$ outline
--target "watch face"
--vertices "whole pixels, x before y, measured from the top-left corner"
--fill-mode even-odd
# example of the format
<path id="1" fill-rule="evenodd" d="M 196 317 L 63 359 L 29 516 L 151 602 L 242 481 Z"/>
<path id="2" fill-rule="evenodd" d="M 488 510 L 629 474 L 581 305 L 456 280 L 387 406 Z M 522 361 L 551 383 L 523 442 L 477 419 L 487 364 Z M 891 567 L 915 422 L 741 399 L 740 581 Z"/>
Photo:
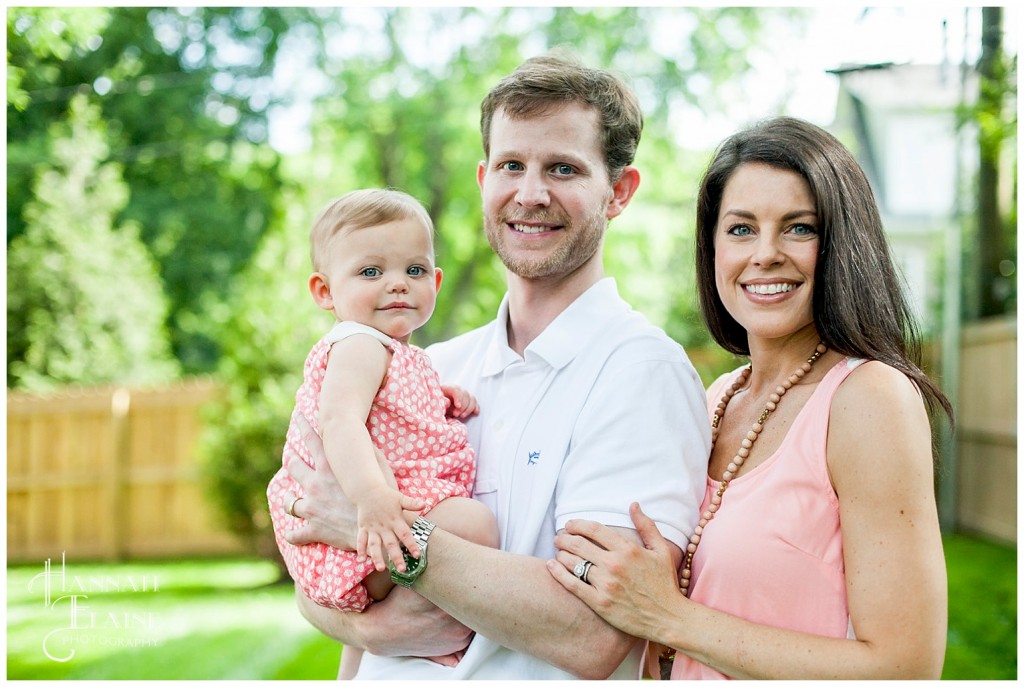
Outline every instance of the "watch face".
<path id="1" fill-rule="evenodd" d="M 404 573 L 398 571 L 393 562 L 389 558 L 388 565 L 391 578 L 394 583 L 408 588 L 422 574 L 426 566 L 427 542 L 434 527 L 433 523 L 420 516 L 414 522 L 411 528 L 414 538 L 420 548 L 420 558 L 414 558 L 403 548 L 403 553 L 406 569 Z"/>

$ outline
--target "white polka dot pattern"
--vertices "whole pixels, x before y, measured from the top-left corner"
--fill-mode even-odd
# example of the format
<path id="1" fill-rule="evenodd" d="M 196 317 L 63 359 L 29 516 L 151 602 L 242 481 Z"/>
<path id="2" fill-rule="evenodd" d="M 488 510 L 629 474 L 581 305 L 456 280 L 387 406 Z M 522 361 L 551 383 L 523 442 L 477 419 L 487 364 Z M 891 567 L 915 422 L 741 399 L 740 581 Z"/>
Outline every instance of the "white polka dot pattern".
<path id="1" fill-rule="evenodd" d="M 383 451 L 393 469 L 400 491 L 427 502 L 425 512 L 448 496 L 470 497 L 475 474 L 474 455 L 464 424 L 445 417 L 448 401 L 441 391 L 440 382 L 425 353 L 419 348 L 395 342 L 390 346 L 393 355 L 384 384 L 374 400 L 367 424 L 373 443 Z M 301 525 L 301 521 L 285 513 L 292 497 L 301 494 L 301 489 L 282 466 L 268 485 L 268 499 L 277 543 L 290 573 L 308 597 L 319 605 L 350 611 L 361 611 L 371 602 L 361 581 L 374 570 L 371 562 L 358 561 L 355 553 L 342 551 L 321 543 L 295 546 L 284 540 L 283 533 Z M 319 431 L 319 396 L 331 344 L 322 339 L 306 358 L 303 383 L 296 395 L 296 405 L 287 434 L 282 463 L 299 458 L 311 466 L 311 457 L 302 442 L 295 421 L 295 413 L 301 413 L 315 430 Z"/>

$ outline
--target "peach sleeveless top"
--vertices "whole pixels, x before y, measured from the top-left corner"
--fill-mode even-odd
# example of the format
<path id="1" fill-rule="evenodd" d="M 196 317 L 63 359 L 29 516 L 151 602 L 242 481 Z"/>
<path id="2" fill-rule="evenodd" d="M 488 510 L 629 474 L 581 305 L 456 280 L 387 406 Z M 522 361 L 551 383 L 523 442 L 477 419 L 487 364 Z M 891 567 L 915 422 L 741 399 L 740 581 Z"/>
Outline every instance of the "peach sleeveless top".
<path id="1" fill-rule="evenodd" d="M 712 522 L 706 527 L 694 557 L 691 599 L 706 606 L 756 623 L 831 637 L 848 637 L 849 620 L 838 500 L 826 468 L 826 445 L 830 408 L 837 388 L 864 359 L 845 359 L 828 371 L 800 412 L 777 451 L 763 463 L 732 481 Z M 671 679 L 726 679 L 724 675 L 679 652 L 674 661 Z M 726 387 L 738 377 L 739 369 L 710 388 L 708 398 L 718 400 Z M 708 477 L 702 512 L 721 483 Z"/>

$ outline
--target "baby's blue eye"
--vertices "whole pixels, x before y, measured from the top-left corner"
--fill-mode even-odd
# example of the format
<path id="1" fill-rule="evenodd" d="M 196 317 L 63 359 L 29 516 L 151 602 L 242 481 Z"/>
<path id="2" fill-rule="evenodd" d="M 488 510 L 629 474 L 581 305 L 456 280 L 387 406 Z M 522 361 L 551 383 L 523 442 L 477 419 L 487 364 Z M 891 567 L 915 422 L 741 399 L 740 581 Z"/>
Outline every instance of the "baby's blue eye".
<path id="1" fill-rule="evenodd" d="M 423 276 L 426 272 L 425 268 L 419 265 L 415 265 L 408 268 L 407 273 L 411 276 Z"/>
<path id="2" fill-rule="evenodd" d="M 368 267 L 361 270 L 360 275 L 370 278 L 377 277 L 381 276 L 381 272 L 378 268 L 372 267 Z"/>

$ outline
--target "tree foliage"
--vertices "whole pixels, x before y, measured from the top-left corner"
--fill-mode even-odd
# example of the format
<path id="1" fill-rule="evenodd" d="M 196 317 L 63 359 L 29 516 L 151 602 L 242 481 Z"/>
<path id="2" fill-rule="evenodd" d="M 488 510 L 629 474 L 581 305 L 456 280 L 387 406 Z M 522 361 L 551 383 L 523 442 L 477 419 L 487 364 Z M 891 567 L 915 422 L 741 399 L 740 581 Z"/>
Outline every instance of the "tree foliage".
<path id="1" fill-rule="evenodd" d="M 683 151 L 672 121 L 680 107 L 720 108 L 716 86 L 747 70 L 747 51 L 770 40 L 763 30 L 764 18 L 799 11 L 745 8 L 525 8 L 521 7 L 367 8 L 347 7 L 13 8 L 8 14 L 8 247 L 37 231 L 35 177 L 52 165 L 49 123 L 63 120 L 76 93 L 100 109 L 106 151 L 93 158 L 104 168 L 119 169 L 130 192 L 108 217 L 112 235 L 137 233 L 155 262 L 169 305 L 166 320 L 175 356 L 187 373 L 215 370 L 226 386 L 226 402 L 212 410 L 211 433 L 203 447 L 209 476 L 231 526 L 266 549 L 265 484 L 276 467 L 304 355 L 330 323 L 312 305 L 303 285 L 309 270 L 306 235 L 315 212 L 332 198 L 357 187 L 393 186 L 423 201 L 437 226 L 436 257 L 446 276 L 434 317 L 412 340 L 421 346 L 481 324 L 493 316 L 504 289 L 504 273 L 484 237 L 475 171 L 481 157 L 479 102 L 490 87 L 527 57 L 557 46 L 568 47 L 587 62 L 616 69 L 634 84 L 647 117 L 637 162 L 645 180 L 629 211 L 610 226 L 605 263 L 629 301 L 687 344 L 705 343 L 692 296 L 692 194 L 707 151 Z M 306 153 L 283 156 L 268 145 L 270 116 L 289 101 L 309 101 L 313 147 Z"/>
<path id="2" fill-rule="evenodd" d="M 587 62 L 614 66 L 629 77 L 643 97 L 648 117 L 638 165 L 675 171 L 672 175 L 645 177 L 652 190 L 611 227 L 606 251 L 608 271 L 618 277 L 624 293 L 657 322 L 677 317 L 674 333 L 700 343 L 692 294 L 692 199 L 685 189 L 693 188 L 705 160 L 701 155 L 681 156 L 668 122 L 668 113 L 682 100 L 711 99 L 693 86 L 695 74 L 724 78 L 746 68 L 744 53 L 733 44 L 758 40 L 758 26 L 753 10 L 678 10 L 676 20 L 693 29 L 660 53 L 646 39 L 665 13 L 636 8 L 523 10 L 516 8 L 375 9 L 323 9 L 315 22 L 291 30 L 305 37 L 306 59 L 324 79 L 310 79 L 315 98 L 311 152 L 289 162 L 284 175 L 294 179 L 283 226 L 273 228 L 232 291 L 226 319 L 212 318 L 222 335 L 218 345 L 225 353 L 218 371 L 230 388 L 225 404 L 218 409 L 206 449 L 208 469 L 235 529 L 249 536 L 257 549 L 271 549 L 264 488 L 277 467 L 304 355 L 331 323 L 317 316 L 303 285 L 308 274 L 307 235 L 313 216 L 328 200 L 357 187 L 390 186 L 409 192 L 425 204 L 437 227 L 436 251 L 446 276 L 433 319 L 414 335 L 414 344 L 425 345 L 479 325 L 493 317 L 504 289 L 504 273 L 484 236 L 475 171 L 483 152 L 479 132 L 479 103 L 489 88 L 531 54 L 567 44 Z M 425 57 L 421 36 L 430 34 L 437 49 Z M 730 30 L 728 42 L 714 40 L 723 29 Z"/>
<path id="3" fill-rule="evenodd" d="M 177 373 L 177 365 L 170 355 L 164 325 L 166 301 L 152 260 L 131 224 L 114 225 L 114 218 L 127 201 L 128 189 L 118 165 L 103 162 L 107 153 L 98 111 L 79 95 L 70 102 L 68 122 L 53 125 L 50 138 L 52 167 L 41 169 L 35 184 L 33 198 L 25 208 L 28 229 L 12 241 L 8 254 L 8 342 L 7 351 L 8 387 L 40 389 L 71 383 L 142 383 L 166 381 Z"/>
<path id="4" fill-rule="evenodd" d="M 231 285 L 229 301 L 232 306 L 218 308 L 213 315 L 222 337 L 218 342 L 224 352 L 218 373 L 224 384 L 224 402 L 209 408 L 208 430 L 202 445 L 203 463 L 212 498 L 219 504 L 229 526 L 262 555 L 275 555 L 265 491 L 271 477 L 280 466 L 285 434 L 297 390 L 302 380 L 303 361 L 307 352 L 333 322 L 330 315 L 316 308 L 305 286 L 310 269 L 306 229 L 294 215 L 300 215 L 304 205 L 293 201 L 287 220 L 266 234 L 248 269 Z"/>
<path id="5" fill-rule="evenodd" d="M 175 355 L 188 373 L 212 370 L 220 355 L 205 324 L 205 309 L 223 300 L 226 285 L 246 265 L 273 216 L 281 182 L 278 154 L 267 145 L 266 110 L 273 102 L 269 85 L 279 32 L 286 30 L 290 16 L 306 16 L 306 10 L 261 8 L 25 8 L 8 11 L 8 244 L 27 229 L 24 207 L 32 198 L 31 185 L 38 169 L 47 165 L 47 123 L 63 118 L 74 94 L 87 94 L 101 109 L 110 160 L 120 163 L 131 192 L 117 220 L 136 226 L 156 262 L 170 305 L 167 322 Z"/>
<path id="6" fill-rule="evenodd" d="M 977 124 L 979 145 L 977 195 L 978 199 L 977 218 L 978 240 L 971 245 L 969 251 L 977 251 L 977 268 L 968 271 L 974 278 L 968 286 L 967 310 L 971 316 L 987 317 L 1015 311 L 1016 307 L 1015 261 L 1007 258 L 1016 255 L 1016 194 L 1000 204 L 1000 178 L 1011 170 L 1015 177 L 1017 120 L 1016 113 L 1016 55 L 1008 55 L 1003 48 L 1003 7 L 984 7 L 982 11 L 982 53 L 978 63 L 979 85 L 978 100 L 971 113 L 971 121 Z M 1001 163 L 1008 155 L 1013 157 L 1012 166 Z M 1016 177 L 1011 188 L 1016 189 Z"/>

